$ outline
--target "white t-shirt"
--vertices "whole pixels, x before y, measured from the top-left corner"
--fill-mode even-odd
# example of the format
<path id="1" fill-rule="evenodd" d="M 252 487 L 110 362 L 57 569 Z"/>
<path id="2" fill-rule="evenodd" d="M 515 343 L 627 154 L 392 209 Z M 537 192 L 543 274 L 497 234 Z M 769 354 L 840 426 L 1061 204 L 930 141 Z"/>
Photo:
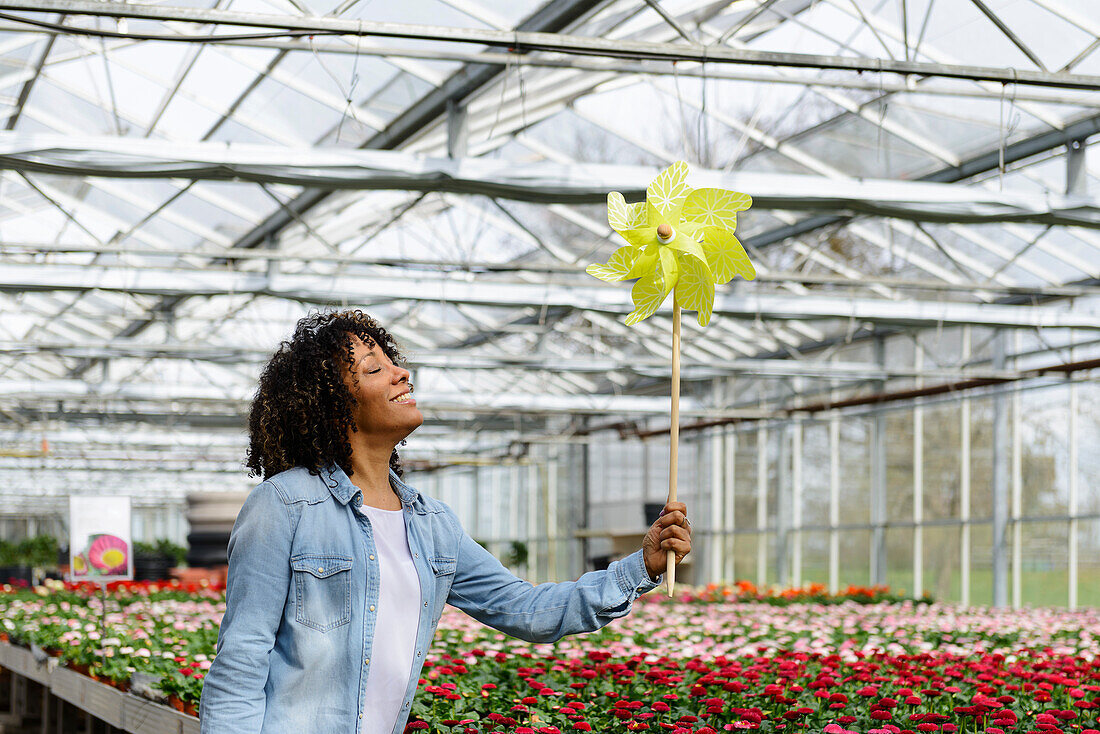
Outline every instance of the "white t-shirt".
<path id="1" fill-rule="evenodd" d="M 419 580 L 410 549 L 402 510 L 385 510 L 361 504 L 358 509 L 369 518 L 372 527 L 380 578 L 378 607 L 366 687 L 362 734 L 390 734 L 400 714 L 414 658 L 421 599 Z"/>

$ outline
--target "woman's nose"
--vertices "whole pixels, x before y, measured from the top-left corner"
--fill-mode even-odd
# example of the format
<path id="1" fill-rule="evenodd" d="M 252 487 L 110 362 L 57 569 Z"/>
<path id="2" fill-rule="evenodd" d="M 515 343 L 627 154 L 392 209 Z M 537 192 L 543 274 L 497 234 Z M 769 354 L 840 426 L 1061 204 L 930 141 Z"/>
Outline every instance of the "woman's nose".
<path id="1" fill-rule="evenodd" d="M 400 367 L 396 367 L 395 372 L 395 377 L 394 382 L 397 383 L 403 381 L 408 381 L 411 375 L 410 371 L 404 368 Z"/>

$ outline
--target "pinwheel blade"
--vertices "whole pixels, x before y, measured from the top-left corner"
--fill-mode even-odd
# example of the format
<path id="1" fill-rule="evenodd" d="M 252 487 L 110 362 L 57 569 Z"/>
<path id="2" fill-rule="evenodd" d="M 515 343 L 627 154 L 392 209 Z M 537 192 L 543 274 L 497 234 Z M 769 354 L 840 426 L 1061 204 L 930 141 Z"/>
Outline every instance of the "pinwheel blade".
<path id="1" fill-rule="evenodd" d="M 756 272 L 742 245 L 732 233 L 719 227 L 708 227 L 703 230 L 703 247 L 716 282 L 723 285 L 737 275 L 747 280 L 755 279 Z"/>
<path id="2" fill-rule="evenodd" d="M 643 226 L 638 228 L 623 230 L 618 232 L 630 245 L 641 248 L 657 244 L 658 240 L 655 227 Z"/>
<path id="3" fill-rule="evenodd" d="M 667 292 L 675 287 L 680 275 L 680 267 L 675 253 L 670 248 L 664 247 L 660 247 L 659 251 L 662 279 Z"/>
<path id="4" fill-rule="evenodd" d="M 698 322 L 700 326 L 706 326 L 711 318 L 715 293 L 715 281 L 706 263 L 690 255 L 683 255 L 679 258 L 681 267 L 680 277 L 675 288 L 675 298 L 682 308 L 697 311 Z"/>
<path id="5" fill-rule="evenodd" d="M 586 269 L 587 273 L 607 282 L 616 282 L 627 278 L 628 274 L 641 253 L 638 248 L 628 245 L 617 249 L 611 256 L 606 264 L 591 264 Z"/>
<path id="6" fill-rule="evenodd" d="M 667 222 L 674 227 L 679 224 L 684 201 L 692 191 L 686 182 L 688 167 L 685 161 L 678 161 L 665 169 L 652 181 L 647 189 L 646 208 L 648 224 L 654 227 Z"/>
<path id="7" fill-rule="evenodd" d="M 607 199 L 608 215 L 608 222 L 612 229 L 620 233 L 624 231 L 646 226 L 645 203 L 641 202 L 628 204 L 622 194 L 618 192 L 610 192 Z"/>
<path id="8" fill-rule="evenodd" d="M 632 279 L 642 277 L 654 271 L 656 267 L 658 258 L 657 252 L 658 248 L 655 244 L 648 247 L 641 251 L 630 270 L 624 277 L 624 279 Z"/>
<path id="9" fill-rule="evenodd" d="M 713 188 L 695 189 L 686 197 L 681 214 L 686 219 L 696 221 L 706 225 L 718 226 L 733 231 L 736 226 L 736 212 L 748 209 L 752 202 L 751 197 L 743 193 Z"/>
<path id="10" fill-rule="evenodd" d="M 678 238 L 667 245 L 668 248 L 685 254 L 699 260 L 707 267 L 709 267 L 709 260 L 702 245 L 696 241 L 685 238 Z"/>
<path id="11" fill-rule="evenodd" d="M 666 289 L 663 282 L 658 273 L 653 272 L 638 281 L 632 288 L 632 298 L 636 309 L 628 315 L 625 322 L 628 326 L 636 324 L 652 315 L 665 299 L 671 289 Z"/>

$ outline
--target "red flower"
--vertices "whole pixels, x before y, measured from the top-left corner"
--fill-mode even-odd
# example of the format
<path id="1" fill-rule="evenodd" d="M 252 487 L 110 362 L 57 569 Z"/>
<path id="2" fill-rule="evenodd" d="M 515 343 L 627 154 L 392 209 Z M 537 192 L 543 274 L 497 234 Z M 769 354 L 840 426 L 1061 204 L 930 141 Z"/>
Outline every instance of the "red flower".
<path id="1" fill-rule="evenodd" d="M 572 728 L 576 730 L 585 731 L 592 731 L 592 728 L 590 724 L 584 721 L 579 721 L 574 723 Z"/>

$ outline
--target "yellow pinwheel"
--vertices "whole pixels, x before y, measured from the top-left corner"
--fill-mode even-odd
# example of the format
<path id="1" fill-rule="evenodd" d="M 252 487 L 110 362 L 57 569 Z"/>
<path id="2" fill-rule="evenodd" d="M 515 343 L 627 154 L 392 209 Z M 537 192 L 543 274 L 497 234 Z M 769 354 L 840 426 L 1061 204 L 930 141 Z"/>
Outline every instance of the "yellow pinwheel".
<path id="1" fill-rule="evenodd" d="M 742 246 L 733 233 L 736 226 L 736 213 L 751 207 L 752 200 L 745 194 L 716 188 L 691 189 L 686 182 L 688 166 L 681 160 L 662 171 L 648 186 L 646 201 L 628 205 L 620 192 L 608 194 L 608 223 L 629 243 L 614 252 L 607 263 L 588 265 L 586 272 L 607 282 L 638 279 L 631 292 L 635 308 L 625 320 L 630 326 L 651 316 L 674 289 L 675 305 L 697 312 L 699 326 L 706 326 L 711 317 L 716 284 L 725 284 L 737 274 L 747 280 L 755 279 L 755 270 Z"/>
<path id="2" fill-rule="evenodd" d="M 672 330 L 672 389 L 668 502 L 676 502 L 681 307 L 697 311 L 700 327 L 708 324 L 712 311 L 716 284 L 724 284 L 737 275 L 747 280 L 755 279 L 755 270 L 734 233 L 737 212 L 751 207 L 751 198 L 746 194 L 711 188 L 693 190 L 686 183 L 687 163 L 680 161 L 663 170 L 648 186 L 645 202 L 627 204 L 621 193 L 613 191 L 608 197 L 608 224 L 629 243 L 614 252 L 607 263 L 588 265 L 586 272 L 608 282 L 638 278 L 632 290 L 634 309 L 625 320 L 628 325 L 636 324 L 653 314 L 674 289 Z M 666 580 L 669 598 L 673 596 L 675 577 L 675 551 L 668 550 L 666 565 Z"/>

